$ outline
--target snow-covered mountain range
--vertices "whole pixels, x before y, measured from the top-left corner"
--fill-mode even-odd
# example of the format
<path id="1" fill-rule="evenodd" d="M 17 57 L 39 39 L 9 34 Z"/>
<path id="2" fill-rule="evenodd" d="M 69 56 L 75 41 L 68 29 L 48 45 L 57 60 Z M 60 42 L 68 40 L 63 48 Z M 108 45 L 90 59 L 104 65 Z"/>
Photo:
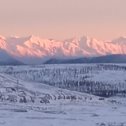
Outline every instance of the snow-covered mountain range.
<path id="1" fill-rule="evenodd" d="M 111 41 L 101 41 L 94 38 L 92 38 L 85 36 L 79 38 L 75 38 L 67 39 L 62 41 L 51 39 L 44 39 L 31 35 L 33 36 L 23 37 L 4 37 L 0 36 L 0 48 L 4 50 L 9 54 L 16 58 L 21 60 L 25 60 L 29 58 L 29 61 L 31 58 L 35 59 L 39 58 L 38 59 L 46 57 L 61 57 L 59 58 L 68 57 L 73 57 L 92 56 L 99 56 L 111 54 L 126 54 L 126 37 L 120 37 Z"/>
<path id="2" fill-rule="evenodd" d="M 1 49 L 0 50 L 0 65 L 23 65 L 23 63 L 17 60 L 7 53 L 5 50 Z"/>

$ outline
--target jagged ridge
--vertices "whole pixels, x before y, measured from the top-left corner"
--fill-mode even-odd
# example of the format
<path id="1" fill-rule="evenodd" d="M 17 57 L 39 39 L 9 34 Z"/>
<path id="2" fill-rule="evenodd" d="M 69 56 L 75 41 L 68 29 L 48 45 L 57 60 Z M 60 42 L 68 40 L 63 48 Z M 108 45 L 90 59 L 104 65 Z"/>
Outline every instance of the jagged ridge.
<path id="1" fill-rule="evenodd" d="M 32 57 L 36 58 L 53 57 L 73 57 L 92 56 L 98 56 L 112 54 L 126 54 L 126 38 L 124 37 L 120 37 L 110 42 L 106 41 L 98 41 L 97 39 L 84 36 L 80 38 L 75 38 L 69 39 L 62 41 L 60 41 L 52 39 L 42 39 L 38 37 L 33 36 L 29 36 L 27 37 L 11 37 L 7 38 L 3 37 L 0 37 L 0 48 L 5 50 L 10 54 L 21 59 L 23 57 Z"/>

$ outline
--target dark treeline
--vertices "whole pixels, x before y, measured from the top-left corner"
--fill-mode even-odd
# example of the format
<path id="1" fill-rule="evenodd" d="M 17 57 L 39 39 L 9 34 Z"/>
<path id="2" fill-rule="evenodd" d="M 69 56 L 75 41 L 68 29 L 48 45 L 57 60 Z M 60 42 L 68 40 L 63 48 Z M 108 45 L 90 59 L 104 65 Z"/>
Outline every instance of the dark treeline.
<path id="1" fill-rule="evenodd" d="M 103 97 L 109 97 L 118 95 L 122 96 L 126 96 L 126 88 L 124 88 L 125 86 L 125 84 L 120 84 L 122 83 L 114 85 L 113 85 L 101 82 L 97 82 L 84 80 L 85 81 L 78 81 L 80 82 L 76 81 L 66 80 L 66 81 L 54 83 L 44 81 L 46 82 L 43 83 L 48 84 L 52 86 L 55 86 L 61 88 L 72 90 L 82 92 L 91 94 Z"/>

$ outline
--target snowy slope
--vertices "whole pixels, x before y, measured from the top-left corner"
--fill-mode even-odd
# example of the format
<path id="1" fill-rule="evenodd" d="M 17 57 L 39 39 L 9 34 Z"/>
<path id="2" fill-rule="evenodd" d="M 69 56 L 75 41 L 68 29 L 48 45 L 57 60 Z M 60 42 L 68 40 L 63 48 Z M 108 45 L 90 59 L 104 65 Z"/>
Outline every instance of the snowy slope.
<path id="1" fill-rule="evenodd" d="M 126 120 L 125 122 L 126 114 L 126 104 L 125 97 L 119 97 L 103 98 L 84 93 L 80 93 L 75 91 L 71 91 L 51 86 L 41 83 L 35 82 L 31 82 L 27 80 L 20 80 L 19 77 L 13 77 L 12 74 L 14 72 L 19 73 L 25 70 L 30 72 L 27 74 L 31 77 L 30 73 L 33 69 L 38 71 L 43 68 L 48 70 L 53 69 L 59 68 L 63 70 L 67 66 L 62 65 L 56 66 L 58 65 L 47 65 L 45 66 L 14 66 L 16 67 L 8 66 L 4 66 L 0 68 L 1 73 L 0 74 L 0 125 L 7 126 L 43 126 L 41 125 L 48 126 L 104 126 L 126 126 Z M 80 70 L 84 66 L 72 65 L 67 65 L 68 69 L 72 70 L 75 67 Z M 93 75 L 97 74 L 97 70 L 93 69 Z M 91 67 L 88 64 L 84 67 Z M 97 66 L 94 63 L 93 67 Z M 120 71 L 118 69 L 115 73 Z M 68 72 L 70 71 L 65 71 Z M 9 74 L 4 74 L 7 73 Z M 71 77 L 73 76 L 68 76 Z"/>
<path id="2" fill-rule="evenodd" d="M 61 102 L 62 103 L 67 104 L 65 103 L 75 102 L 75 103 L 80 101 L 80 103 L 86 100 L 88 102 L 94 102 L 94 104 L 98 102 L 100 103 L 99 99 L 100 98 L 95 96 L 83 93 L 75 92 L 76 91 L 71 91 L 54 87 L 50 86 L 40 83 L 25 82 L 25 81 L 18 79 L 6 74 L 0 74 L 0 95 L 1 93 L 0 101 L 3 102 L 19 104 L 19 103 L 26 103 L 29 104 L 34 103 L 35 105 L 41 104 L 41 99 L 43 98 L 47 99 L 49 104 L 52 103 L 56 103 L 56 104 Z M 24 102 L 23 100 L 22 102 L 20 101 L 24 96 L 26 99 L 26 101 Z M 34 101 L 34 102 L 32 100 L 33 97 Z M 43 103 L 44 104 L 45 104 L 44 100 Z"/>
<path id="3" fill-rule="evenodd" d="M 18 67 L 16 66 L 11 69 L 10 70 L 10 66 L 4 67 L 1 68 L 0 71 L 4 72 L 10 75 L 20 79 L 34 82 L 42 82 L 42 83 L 46 82 L 46 84 L 51 84 L 56 83 L 57 85 L 61 85 L 67 81 L 79 82 L 84 81 L 96 82 L 100 82 L 104 85 L 108 84 L 112 85 L 116 85 L 123 89 L 124 88 L 126 88 L 125 81 L 126 83 L 126 65 L 124 64 L 62 64 L 56 65 L 58 64 L 54 64 L 50 65 L 40 65 L 22 66 Z M 120 87 L 121 86 L 123 87 Z"/>

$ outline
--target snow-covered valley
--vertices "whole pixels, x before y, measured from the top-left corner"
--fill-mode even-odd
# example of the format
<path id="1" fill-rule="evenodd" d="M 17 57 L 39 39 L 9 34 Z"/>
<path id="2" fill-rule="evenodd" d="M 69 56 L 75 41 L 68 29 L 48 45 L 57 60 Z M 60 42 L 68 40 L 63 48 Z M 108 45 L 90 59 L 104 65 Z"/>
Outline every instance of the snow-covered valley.
<path id="1" fill-rule="evenodd" d="M 125 84 L 126 78 L 126 64 L 86 64 L 70 65 L 50 65 L 16 66 L 1 66 L 0 69 L 0 125 L 7 126 L 43 126 L 41 125 L 48 126 L 126 126 L 126 94 L 125 92 L 126 88 Z"/>

